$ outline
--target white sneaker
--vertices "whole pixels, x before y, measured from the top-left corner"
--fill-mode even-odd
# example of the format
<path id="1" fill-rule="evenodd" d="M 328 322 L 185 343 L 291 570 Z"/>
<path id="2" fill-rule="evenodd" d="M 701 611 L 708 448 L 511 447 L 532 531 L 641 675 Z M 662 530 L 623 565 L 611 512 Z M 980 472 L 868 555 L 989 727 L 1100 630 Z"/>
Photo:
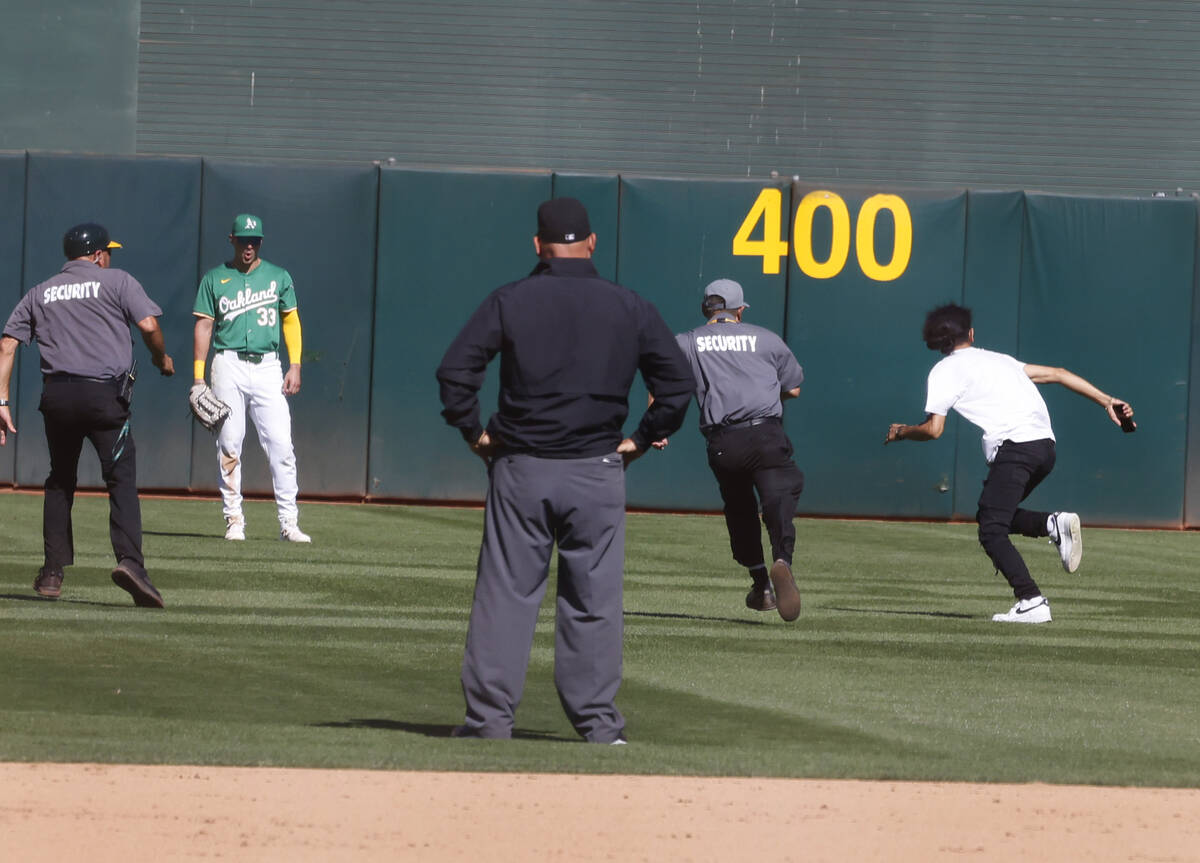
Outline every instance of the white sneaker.
<path id="1" fill-rule="evenodd" d="M 1079 517 L 1076 513 L 1060 512 L 1051 515 L 1049 520 L 1050 538 L 1051 543 L 1057 545 L 1064 570 L 1069 573 L 1073 573 L 1079 568 L 1082 554 L 1081 526 Z"/>
<path id="2" fill-rule="evenodd" d="M 1039 595 L 1029 599 L 1020 600 L 1006 613 L 992 615 L 992 621 L 997 622 L 1028 623 L 1043 623 L 1052 621 L 1049 603 L 1045 597 Z"/>
<path id="3" fill-rule="evenodd" d="M 231 541 L 245 541 L 245 525 L 244 518 L 240 516 L 226 517 L 227 527 L 224 538 Z"/>
<path id="4" fill-rule="evenodd" d="M 311 537 L 300 530 L 296 522 L 281 522 L 280 539 L 282 541 L 305 543 L 311 543 Z"/>

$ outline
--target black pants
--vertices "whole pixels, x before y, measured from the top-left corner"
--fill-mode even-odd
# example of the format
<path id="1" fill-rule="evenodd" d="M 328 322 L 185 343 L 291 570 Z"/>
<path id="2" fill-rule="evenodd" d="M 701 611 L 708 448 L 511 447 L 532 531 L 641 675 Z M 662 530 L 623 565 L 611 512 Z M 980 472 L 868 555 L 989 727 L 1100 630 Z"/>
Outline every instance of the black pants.
<path id="1" fill-rule="evenodd" d="M 1055 443 L 1051 438 L 1023 443 L 1004 441 L 993 460 L 980 497 L 976 516 L 980 544 L 996 567 L 1009 583 L 1017 599 L 1026 599 L 1039 595 L 1040 591 L 1030 574 L 1023 559 L 1008 537 L 1013 533 L 1033 537 L 1045 537 L 1049 535 L 1046 523 L 1050 513 L 1025 510 L 1018 505 L 1050 474 L 1056 460 Z"/>
<path id="2" fill-rule="evenodd" d="M 44 509 L 43 524 L 45 565 L 49 568 L 62 568 L 74 562 L 71 512 L 76 488 L 78 463 L 84 439 L 89 440 L 97 453 L 110 504 L 110 537 L 116 560 L 131 559 L 143 566 L 141 513 L 136 481 L 135 446 L 129 425 L 129 409 L 117 397 L 117 381 L 63 380 L 52 376 L 46 378 L 39 409 L 43 414 L 50 461 L 50 472 L 44 486 Z"/>
<path id="3" fill-rule="evenodd" d="M 733 558 L 747 568 L 765 564 L 758 520 L 760 505 L 763 523 L 767 529 L 772 548 L 772 560 L 782 559 L 791 565 L 795 543 L 794 519 L 798 500 L 804 485 L 804 475 L 792 459 L 793 448 L 784 431 L 781 421 L 771 420 L 758 425 L 740 425 L 715 430 L 709 433 L 707 447 L 708 462 L 719 485 Z"/>

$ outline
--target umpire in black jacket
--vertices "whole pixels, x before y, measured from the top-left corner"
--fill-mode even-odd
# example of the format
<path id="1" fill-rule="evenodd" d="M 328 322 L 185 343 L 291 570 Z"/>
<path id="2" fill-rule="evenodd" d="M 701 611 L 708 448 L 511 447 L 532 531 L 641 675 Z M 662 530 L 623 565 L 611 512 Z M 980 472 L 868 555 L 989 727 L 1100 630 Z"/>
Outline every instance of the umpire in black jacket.
<path id="1" fill-rule="evenodd" d="M 534 247 L 540 261 L 528 277 L 498 288 L 485 299 L 448 349 L 437 372 L 446 422 L 459 429 L 471 449 L 488 463 L 490 480 L 474 597 L 462 670 L 466 717 L 455 736 L 511 738 L 515 711 L 521 699 L 535 626 L 555 545 L 559 553 L 554 680 L 563 706 L 576 731 L 590 743 L 624 743 L 624 719 L 614 703 L 622 672 L 625 467 L 653 442 L 674 433 L 682 423 L 693 386 L 691 372 L 671 333 L 652 303 L 600 277 L 590 259 L 596 244 L 584 206 L 573 198 L 556 198 L 540 205 Z M 623 437 L 630 387 L 638 369 L 656 398 L 630 437 Z M 499 406 L 484 429 L 477 398 L 489 361 L 501 353 Z"/>

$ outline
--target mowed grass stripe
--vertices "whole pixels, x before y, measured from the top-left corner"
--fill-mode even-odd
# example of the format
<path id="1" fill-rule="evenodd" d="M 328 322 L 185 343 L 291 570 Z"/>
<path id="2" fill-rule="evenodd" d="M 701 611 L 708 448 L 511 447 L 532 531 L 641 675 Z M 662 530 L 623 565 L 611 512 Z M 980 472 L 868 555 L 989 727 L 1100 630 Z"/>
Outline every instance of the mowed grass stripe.
<path id="1" fill-rule="evenodd" d="M 1043 627 L 1000 626 L 989 619 L 1012 602 L 977 545 L 973 525 L 800 519 L 796 567 L 805 609 L 795 625 L 744 608 L 748 577 L 730 559 L 721 517 L 637 514 L 628 519 L 625 680 L 618 702 L 628 718 L 629 748 L 577 745 L 553 689 L 553 576 L 538 622 L 515 740 L 501 743 L 457 741 L 446 736 L 463 712 L 458 679 L 482 519 L 478 509 L 304 504 L 302 520 L 313 547 L 279 543 L 272 503 L 250 502 L 246 543 L 224 542 L 219 503 L 197 500 L 144 500 L 148 567 L 169 604 L 161 613 L 135 609 L 109 579 L 106 501 L 85 495 L 76 502 L 77 565 L 68 570 L 62 601 L 36 599 L 29 586 L 41 558 L 39 495 L 0 495 L 0 752 L 2 759 L 406 768 L 1072 782 L 1200 786 L 1199 681 L 1200 584 L 1193 572 L 1199 538 L 1193 533 L 1087 529 L 1081 573 L 1064 574 L 1053 546 L 1016 539 L 1052 604 L 1055 622 Z"/>

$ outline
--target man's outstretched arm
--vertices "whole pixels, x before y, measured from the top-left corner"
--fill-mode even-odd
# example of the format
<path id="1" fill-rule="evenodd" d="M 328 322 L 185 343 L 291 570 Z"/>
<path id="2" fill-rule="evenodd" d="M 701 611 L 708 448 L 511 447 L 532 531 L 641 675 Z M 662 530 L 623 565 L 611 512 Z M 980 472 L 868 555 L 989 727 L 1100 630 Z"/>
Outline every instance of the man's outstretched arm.
<path id="1" fill-rule="evenodd" d="M 1130 419 L 1133 415 L 1132 407 L 1123 399 L 1108 395 L 1080 376 L 1064 368 L 1025 364 L 1024 371 L 1035 384 L 1050 383 L 1057 383 L 1095 402 L 1105 408 L 1111 420 L 1120 426 L 1122 416 Z M 1118 415 L 1115 405 L 1122 404 L 1122 414 Z"/>

